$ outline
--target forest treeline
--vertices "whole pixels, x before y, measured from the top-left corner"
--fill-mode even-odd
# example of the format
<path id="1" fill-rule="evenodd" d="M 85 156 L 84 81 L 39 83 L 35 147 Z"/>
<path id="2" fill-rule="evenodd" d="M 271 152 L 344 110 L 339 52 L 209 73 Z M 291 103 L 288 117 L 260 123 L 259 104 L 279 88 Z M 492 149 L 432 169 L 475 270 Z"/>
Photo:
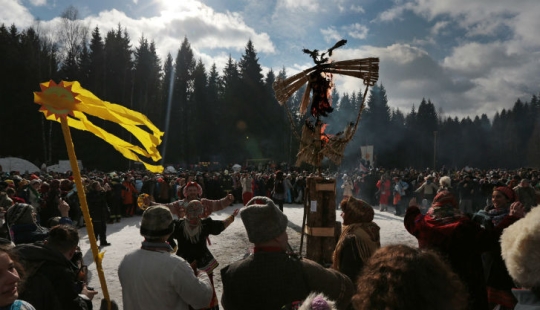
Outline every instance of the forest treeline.
<path id="1" fill-rule="evenodd" d="M 279 77 L 288 77 L 285 69 L 263 73 L 255 47 L 249 39 L 239 60 L 230 57 L 223 70 L 219 71 L 214 63 L 209 69 L 200 59 L 196 59 L 187 36 L 183 40 L 176 55 L 168 54 L 164 60 L 157 56 L 155 43 L 144 36 L 133 42 L 128 31 L 120 25 L 105 32 L 97 27 L 90 30 L 79 21 L 77 10 L 70 6 L 62 15 L 62 26 L 54 37 L 35 26 L 19 30 L 16 25 L 0 25 L 0 157 L 13 156 L 25 158 L 37 164 L 54 163 L 67 157 L 60 124 L 46 120 L 33 100 L 33 91 L 39 91 L 39 83 L 51 80 L 77 81 L 101 99 L 128 107 L 144 114 L 165 133 L 160 149 L 164 164 L 187 165 L 202 162 L 243 163 L 248 159 L 266 158 L 279 162 L 294 163 L 299 143 L 294 133 L 304 120 L 296 114 L 304 88 L 293 95 L 287 105 L 292 112 L 294 127 L 289 119 L 286 111 L 275 99 L 272 84 Z M 361 145 L 374 145 L 376 166 L 393 167 L 462 167 L 467 165 L 482 168 L 540 166 L 540 101 L 534 93 L 528 101 L 509 102 L 508 108 L 496 113 L 492 121 L 485 114 L 460 119 L 442 116 L 430 99 L 419 99 L 407 113 L 389 107 L 385 86 L 378 84 L 370 89 L 356 135 L 347 147 L 342 168 L 358 167 Z M 86 132 L 71 130 L 77 154 L 86 167 L 104 170 L 129 168 L 132 164 L 106 143 Z M 355 120 L 361 105 L 363 89 L 350 93 L 341 93 L 335 88 L 331 97 L 336 110 L 325 120 L 329 124 L 327 132 L 336 133 Z M 94 119 L 96 124 L 126 140 L 130 141 L 130 134 L 117 125 Z"/>

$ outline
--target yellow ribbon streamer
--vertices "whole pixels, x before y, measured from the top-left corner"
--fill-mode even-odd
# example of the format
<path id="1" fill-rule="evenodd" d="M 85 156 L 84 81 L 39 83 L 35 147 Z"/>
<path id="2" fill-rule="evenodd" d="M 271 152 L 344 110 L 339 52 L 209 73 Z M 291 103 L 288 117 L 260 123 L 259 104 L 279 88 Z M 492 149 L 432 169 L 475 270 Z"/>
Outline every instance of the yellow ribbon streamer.
<path id="1" fill-rule="evenodd" d="M 41 111 L 45 114 L 47 119 L 60 122 L 59 118 L 66 118 L 68 126 L 81 130 L 89 131 L 110 144 L 124 156 L 129 159 L 143 163 L 148 170 L 157 173 L 163 172 L 163 166 L 149 164 L 141 160 L 139 155 L 157 161 L 162 158 L 156 147 L 161 143 L 163 134 L 144 114 L 128 109 L 120 105 L 101 100 L 89 91 L 81 87 L 78 81 L 71 82 L 63 81 L 58 85 L 52 81 L 39 84 L 43 92 L 34 92 L 34 101 L 42 106 Z M 90 115 L 119 124 L 128 131 L 141 143 L 142 147 L 135 145 L 120 138 L 93 124 L 85 115 Z M 141 126 L 148 128 L 150 132 L 143 130 Z"/>

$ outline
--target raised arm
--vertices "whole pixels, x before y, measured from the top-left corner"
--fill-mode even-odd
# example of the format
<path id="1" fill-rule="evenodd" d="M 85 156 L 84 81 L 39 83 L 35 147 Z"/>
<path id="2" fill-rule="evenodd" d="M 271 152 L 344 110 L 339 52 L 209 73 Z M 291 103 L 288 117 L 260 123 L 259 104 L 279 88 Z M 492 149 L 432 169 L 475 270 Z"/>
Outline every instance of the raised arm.
<path id="1" fill-rule="evenodd" d="M 232 205 L 230 204 L 234 202 L 234 196 L 231 194 L 229 194 L 223 198 L 219 200 L 211 200 L 203 198 L 201 201 L 204 207 L 204 213 L 203 217 L 208 217 L 211 213 L 225 209 L 227 206 Z"/>

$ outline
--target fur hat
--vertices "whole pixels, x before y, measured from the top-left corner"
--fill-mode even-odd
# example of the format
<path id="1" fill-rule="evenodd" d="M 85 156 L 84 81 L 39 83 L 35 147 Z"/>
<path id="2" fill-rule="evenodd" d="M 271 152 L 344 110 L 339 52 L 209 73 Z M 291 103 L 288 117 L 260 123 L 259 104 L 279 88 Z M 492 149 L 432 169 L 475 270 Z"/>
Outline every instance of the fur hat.
<path id="1" fill-rule="evenodd" d="M 368 203 L 363 200 L 350 196 L 348 199 L 341 200 L 343 201 L 339 204 L 341 208 L 344 213 L 351 213 L 351 219 L 353 223 L 368 223 L 373 221 L 374 217 L 374 211 L 372 206 Z"/>
<path id="2" fill-rule="evenodd" d="M 150 207 L 143 212 L 140 228 L 140 234 L 144 237 L 149 239 L 153 239 L 166 236 L 172 233 L 174 229 L 174 224 L 172 215 L 170 211 L 167 207 L 160 205 Z"/>
<path id="3" fill-rule="evenodd" d="M 444 176 L 439 179 L 439 183 L 441 186 L 450 187 L 451 185 L 451 178 L 448 176 Z"/>
<path id="4" fill-rule="evenodd" d="M 288 222 L 288 218 L 274 203 L 270 198 L 263 196 L 255 196 L 241 210 L 240 215 L 247 232 L 249 241 L 256 244 L 268 241 L 281 235 L 286 229 Z"/>
<path id="5" fill-rule="evenodd" d="M 298 309 L 299 310 L 333 310 L 337 309 L 334 302 L 324 295 L 325 294 L 313 292 L 306 298 L 302 304 Z"/>
<path id="6" fill-rule="evenodd" d="M 33 206 L 25 203 L 17 203 L 10 207 L 7 211 L 6 215 L 6 219 L 9 225 L 22 224 L 30 224 L 35 223 L 32 214 L 34 210 Z"/>
<path id="7" fill-rule="evenodd" d="M 540 287 L 540 207 L 532 209 L 524 218 L 516 222 L 504 230 L 501 239 L 501 252 L 510 276 L 522 287 L 527 288 Z"/>

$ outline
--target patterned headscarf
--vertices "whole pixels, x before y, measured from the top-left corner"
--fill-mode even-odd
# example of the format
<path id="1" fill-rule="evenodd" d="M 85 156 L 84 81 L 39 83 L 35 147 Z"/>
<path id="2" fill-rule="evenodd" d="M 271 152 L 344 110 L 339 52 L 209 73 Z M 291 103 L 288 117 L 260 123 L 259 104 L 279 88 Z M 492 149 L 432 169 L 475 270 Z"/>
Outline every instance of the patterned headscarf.
<path id="1" fill-rule="evenodd" d="M 428 210 L 427 214 L 433 219 L 439 221 L 451 222 L 457 217 L 461 216 L 461 213 L 459 209 L 459 205 L 456 199 L 450 191 L 442 190 L 434 197 L 431 208 Z"/>
<path id="2" fill-rule="evenodd" d="M 185 238 L 191 241 L 191 243 L 196 244 L 199 240 L 200 234 L 202 230 L 202 223 L 200 217 L 204 213 L 204 208 L 201 202 L 197 200 L 193 200 L 188 203 L 186 210 L 186 218 L 183 222 L 183 231 Z M 191 226 L 189 222 L 193 217 L 197 218 L 197 226 Z"/>

